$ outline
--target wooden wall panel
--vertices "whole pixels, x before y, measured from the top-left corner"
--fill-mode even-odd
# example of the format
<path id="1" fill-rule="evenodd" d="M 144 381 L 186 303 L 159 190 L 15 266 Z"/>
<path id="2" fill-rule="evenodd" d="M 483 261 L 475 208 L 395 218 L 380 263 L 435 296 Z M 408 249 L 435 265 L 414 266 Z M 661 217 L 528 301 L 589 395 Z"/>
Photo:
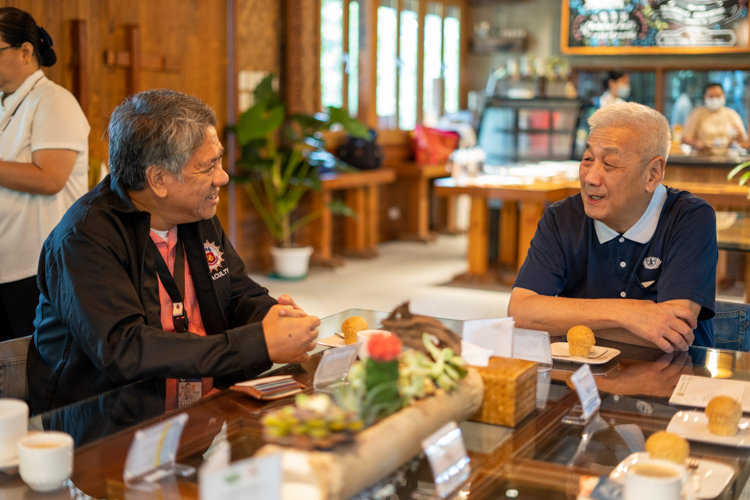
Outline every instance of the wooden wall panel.
<path id="1" fill-rule="evenodd" d="M 217 113 L 219 134 L 222 138 L 226 119 L 226 0 L 128 0 L 0 0 L 0 6 L 14 6 L 27 11 L 48 31 L 53 39 L 58 61 L 53 67 L 45 69 L 46 76 L 72 91 L 73 84 L 71 29 L 72 19 L 86 20 L 88 57 L 88 119 L 91 126 L 90 141 L 90 158 L 107 161 L 108 150 L 105 132 L 111 112 L 127 96 L 127 69 L 106 66 L 104 58 L 105 50 L 127 50 L 126 25 L 140 26 L 142 53 L 171 57 L 179 62 L 180 70 L 176 72 L 159 72 L 144 70 L 141 75 L 141 90 L 156 88 L 169 88 L 197 96 L 209 104 Z M 222 196 L 219 213 L 223 223 L 227 220 L 226 196 Z"/>

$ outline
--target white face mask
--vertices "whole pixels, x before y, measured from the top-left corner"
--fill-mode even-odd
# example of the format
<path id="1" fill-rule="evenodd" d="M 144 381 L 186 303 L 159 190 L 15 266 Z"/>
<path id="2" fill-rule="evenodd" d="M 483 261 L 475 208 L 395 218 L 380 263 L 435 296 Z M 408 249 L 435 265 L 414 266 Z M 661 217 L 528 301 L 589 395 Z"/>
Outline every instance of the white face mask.
<path id="1" fill-rule="evenodd" d="M 726 101 L 725 102 L 725 97 L 717 97 L 713 98 L 705 98 L 705 104 L 707 108 L 713 111 L 717 110 L 724 106 Z"/>
<path id="2" fill-rule="evenodd" d="M 618 97 L 625 100 L 626 99 L 630 96 L 631 88 L 629 85 L 623 85 L 618 88 Z"/>

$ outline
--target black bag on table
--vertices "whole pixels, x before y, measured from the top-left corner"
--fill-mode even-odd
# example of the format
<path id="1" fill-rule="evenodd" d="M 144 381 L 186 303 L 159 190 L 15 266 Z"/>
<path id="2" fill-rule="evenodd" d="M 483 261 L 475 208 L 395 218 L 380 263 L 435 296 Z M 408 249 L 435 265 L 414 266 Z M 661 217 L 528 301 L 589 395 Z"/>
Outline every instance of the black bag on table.
<path id="1" fill-rule="evenodd" d="M 372 128 L 370 131 L 370 139 L 368 140 L 348 136 L 347 143 L 339 147 L 337 151 L 338 158 L 350 165 L 361 170 L 367 170 L 376 169 L 381 166 L 383 158 L 383 151 L 381 147 L 375 143 L 376 133 Z"/>

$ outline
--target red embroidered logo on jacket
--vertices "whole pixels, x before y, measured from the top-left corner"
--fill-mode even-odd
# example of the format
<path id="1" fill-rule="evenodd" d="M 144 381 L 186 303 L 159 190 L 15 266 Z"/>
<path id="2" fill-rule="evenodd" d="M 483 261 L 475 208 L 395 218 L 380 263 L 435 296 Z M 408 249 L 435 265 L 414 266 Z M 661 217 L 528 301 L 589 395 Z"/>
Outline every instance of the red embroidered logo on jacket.
<path id="1" fill-rule="evenodd" d="M 211 271 L 215 271 L 220 268 L 224 260 L 223 257 L 223 253 L 215 243 L 206 241 L 204 244 L 204 248 L 208 264 Z"/>

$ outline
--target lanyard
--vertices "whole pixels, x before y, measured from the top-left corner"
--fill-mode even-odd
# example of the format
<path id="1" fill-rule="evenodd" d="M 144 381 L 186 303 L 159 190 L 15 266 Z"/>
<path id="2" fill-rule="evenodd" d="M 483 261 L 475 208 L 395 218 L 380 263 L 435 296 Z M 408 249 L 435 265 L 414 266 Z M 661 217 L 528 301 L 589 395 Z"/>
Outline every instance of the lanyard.
<path id="1" fill-rule="evenodd" d="M 177 247 L 174 268 L 174 277 L 170 272 L 167 264 L 153 241 L 149 238 L 151 243 L 150 248 L 155 251 L 155 256 L 157 272 L 160 279 L 172 302 L 172 314 L 175 331 L 179 333 L 183 333 L 188 331 L 188 319 L 184 308 L 183 299 L 185 282 L 184 275 L 184 247 L 178 231 Z"/>

